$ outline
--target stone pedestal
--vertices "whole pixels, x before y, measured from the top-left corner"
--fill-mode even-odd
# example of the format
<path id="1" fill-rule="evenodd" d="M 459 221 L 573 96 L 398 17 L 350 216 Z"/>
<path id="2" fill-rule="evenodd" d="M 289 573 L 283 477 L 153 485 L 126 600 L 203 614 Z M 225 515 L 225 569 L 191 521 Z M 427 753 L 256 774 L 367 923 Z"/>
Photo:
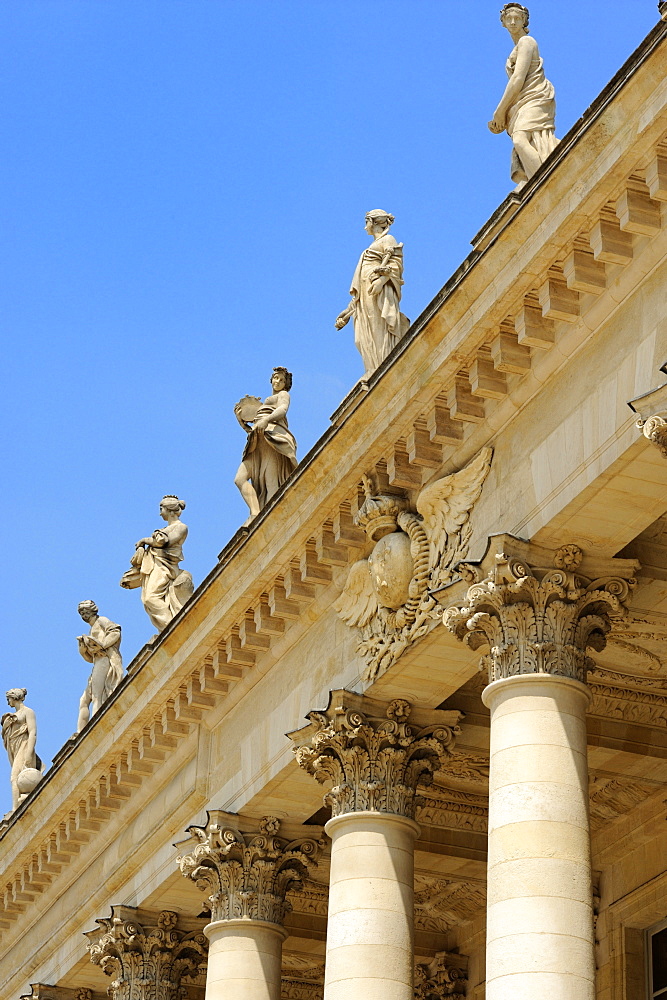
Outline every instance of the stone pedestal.
<path id="1" fill-rule="evenodd" d="M 387 705 L 344 691 L 334 691 L 326 712 L 310 712 L 311 725 L 291 735 L 299 764 L 321 782 L 333 782 L 333 788 L 324 797 L 333 814 L 325 828 L 332 839 L 324 1000 L 414 1000 L 414 841 L 420 830 L 414 819 L 418 784 L 429 779 L 445 762 L 458 730 L 459 712 L 420 712 L 401 699 Z"/>
<path id="2" fill-rule="evenodd" d="M 188 831 L 196 842 L 190 854 L 178 859 L 181 872 L 195 882 L 198 888 L 207 891 L 212 919 L 204 931 L 210 941 L 205 1000 L 280 1000 L 281 984 L 282 944 L 288 933 L 283 928 L 284 917 L 291 908 L 286 896 L 290 889 L 298 887 L 311 866 L 315 864 L 321 845 L 312 835 L 319 832 L 317 828 L 298 828 L 299 837 L 278 836 L 282 824 L 276 817 L 265 817 L 259 822 L 216 810 L 209 812 L 206 827 L 191 827 Z"/>
<path id="3" fill-rule="evenodd" d="M 236 1000 L 281 1000 L 281 978 L 282 944 L 288 934 L 281 925 L 247 919 L 213 921 L 203 930 L 210 941 L 205 1000 L 227 1000 L 232 997 Z"/>
<path id="4" fill-rule="evenodd" d="M 595 976 L 592 892 L 588 807 L 588 779 L 585 712 L 590 698 L 587 688 L 577 680 L 536 674 L 497 680 L 486 688 L 482 698 L 491 711 L 487 941 L 487 1000 L 534 1000 L 535 996 L 559 1000 L 595 1000 Z"/>
<path id="5" fill-rule="evenodd" d="M 488 647 L 490 652 L 482 660 L 490 681 L 482 696 L 491 713 L 487 923 L 486 1000 L 595 1000 L 595 975 L 592 880 L 591 875 L 586 728 L 588 649 L 602 650 L 614 621 L 623 619 L 636 565 L 632 560 L 587 559 L 579 547 L 572 544 L 550 553 L 508 536 L 496 536 L 480 569 L 468 567 L 479 580 L 468 589 L 466 605 L 445 610 L 444 625 L 473 648 Z"/>

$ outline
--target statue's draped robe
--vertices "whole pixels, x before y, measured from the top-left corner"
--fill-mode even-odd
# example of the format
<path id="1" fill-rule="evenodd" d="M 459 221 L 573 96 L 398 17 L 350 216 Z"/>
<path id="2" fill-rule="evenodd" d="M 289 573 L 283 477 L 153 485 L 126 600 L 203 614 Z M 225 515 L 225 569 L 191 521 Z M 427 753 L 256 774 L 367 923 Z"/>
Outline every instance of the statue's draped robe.
<path id="1" fill-rule="evenodd" d="M 181 571 L 179 565 L 183 558 L 183 543 L 187 534 L 187 529 L 179 520 L 164 528 L 155 530 L 152 537 L 157 540 L 166 539 L 166 544 L 161 547 L 149 547 L 144 550 L 140 568 L 143 604 L 154 627 L 161 630 L 173 619 L 193 591 L 191 574 Z M 180 541 L 174 541 L 174 535 L 185 527 L 185 531 Z"/>
<path id="2" fill-rule="evenodd" d="M 94 669 L 105 669 L 105 682 L 102 700 L 106 700 L 119 684 L 123 675 L 122 659 L 119 648 L 121 637 L 121 627 L 104 616 L 99 616 L 90 628 L 89 635 L 101 647 L 99 652 L 86 649 L 85 659 L 94 664 Z M 86 691 L 87 700 L 92 700 L 92 672 Z M 109 643 L 113 637 L 113 642 Z"/>
<path id="3" fill-rule="evenodd" d="M 289 430 L 286 415 L 275 421 L 270 422 L 265 429 L 253 429 L 249 432 L 243 454 L 243 460 L 257 497 L 261 510 L 287 479 L 298 463 L 296 455 L 296 440 Z M 270 396 L 258 410 L 257 416 L 272 414 L 277 404 L 273 402 L 278 397 Z"/>
<path id="4" fill-rule="evenodd" d="M 8 755 L 10 765 L 13 771 L 15 762 L 17 762 L 19 771 L 29 768 L 43 769 L 42 761 L 36 753 L 28 755 L 26 751 L 29 735 L 27 722 L 18 718 L 16 714 L 11 712 L 2 715 L 2 739 Z"/>
<path id="5" fill-rule="evenodd" d="M 555 120 L 556 108 L 554 87 L 544 74 L 543 61 L 540 56 L 538 48 L 535 44 L 528 72 L 520 94 L 508 110 L 507 121 L 507 131 L 511 138 L 518 132 L 524 132 L 528 134 L 531 144 L 535 149 L 543 162 L 558 144 L 558 140 L 555 135 Z M 512 149 L 511 178 L 516 183 L 525 182 L 528 178 L 516 149 Z M 506 67 L 507 75 L 511 78 L 514 72 L 519 46 L 515 46 L 507 61 Z"/>
<path id="6" fill-rule="evenodd" d="M 409 321 L 400 311 L 403 265 L 402 249 L 392 235 L 387 233 L 377 239 L 362 253 L 353 276 L 350 292 L 352 299 L 352 311 L 355 335 L 355 344 L 360 352 L 367 372 L 373 372 L 388 355 L 408 329 Z M 390 272 L 388 276 L 375 275 L 374 270 L 380 266 L 389 251 L 394 251 L 386 265 Z"/>

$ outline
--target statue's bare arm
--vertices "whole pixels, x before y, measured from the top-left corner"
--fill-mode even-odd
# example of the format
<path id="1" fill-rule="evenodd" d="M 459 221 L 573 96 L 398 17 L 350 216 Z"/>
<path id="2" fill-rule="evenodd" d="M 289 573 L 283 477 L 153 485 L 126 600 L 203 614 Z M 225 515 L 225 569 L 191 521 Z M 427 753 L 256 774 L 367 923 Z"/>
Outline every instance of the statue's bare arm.
<path id="1" fill-rule="evenodd" d="M 517 44 L 517 57 L 514 70 L 508 82 L 503 95 L 497 107 L 489 127 L 492 132 L 501 132 L 505 130 L 507 122 L 507 113 L 520 94 L 525 82 L 533 56 L 537 49 L 537 44 L 534 38 L 524 35 Z"/>

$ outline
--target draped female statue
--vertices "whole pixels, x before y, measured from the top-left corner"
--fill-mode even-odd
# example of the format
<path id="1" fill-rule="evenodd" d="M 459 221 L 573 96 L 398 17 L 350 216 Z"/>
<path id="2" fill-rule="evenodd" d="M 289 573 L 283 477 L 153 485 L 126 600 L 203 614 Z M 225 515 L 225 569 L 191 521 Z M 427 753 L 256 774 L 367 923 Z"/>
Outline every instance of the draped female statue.
<path id="1" fill-rule="evenodd" d="M 373 242 L 361 255 L 353 277 L 350 292 L 352 298 L 347 308 L 339 314 L 335 322 L 336 329 L 341 330 L 353 317 L 355 342 L 364 362 L 366 373 L 374 371 L 388 355 L 409 327 L 409 319 L 401 313 L 399 308 L 403 281 L 403 244 L 399 244 L 389 232 L 395 216 L 381 210 L 372 210 L 365 215 L 365 231 L 373 237 Z"/>
<path id="2" fill-rule="evenodd" d="M 181 512 L 185 509 L 186 503 L 173 495 L 166 495 L 160 503 L 160 515 L 167 523 L 167 527 L 156 529 L 151 536 L 140 539 L 135 546 L 135 552 L 130 561 L 132 568 L 123 575 L 119 584 L 126 589 L 141 588 L 141 596 L 144 607 L 154 627 L 160 632 L 171 621 L 193 593 L 194 589 L 191 574 L 179 569 L 183 556 L 183 544 L 188 533 L 187 526 L 180 521 Z"/>
<path id="3" fill-rule="evenodd" d="M 234 411 L 238 421 L 248 435 L 241 462 L 234 481 L 251 511 L 249 520 L 258 514 L 289 476 L 297 464 L 295 438 L 288 429 L 287 414 L 290 403 L 289 391 L 292 385 L 292 375 L 285 367 L 275 367 L 271 379 L 273 393 L 262 402 L 258 397 L 247 396 L 237 403 Z"/>
<path id="4" fill-rule="evenodd" d="M 8 755 L 11 768 L 12 813 L 28 793 L 34 789 L 41 778 L 43 764 L 35 750 L 36 745 L 37 731 L 35 712 L 24 704 L 27 693 L 26 688 L 13 688 L 6 692 L 7 703 L 16 711 L 3 714 L 1 721 L 3 742 Z"/>
<path id="5" fill-rule="evenodd" d="M 121 627 L 107 618 L 99 615 L 98 608 L 92 600 L 85 600 L 78 605 L 78 612 L 84 622 L 90 626 L 89 634 L 77 636 L 79 651 L 82 658 L 93 665 L 86 689 L 80 700 L 77 732 L 81 731 L 90 719 L 91 715 L 95 714 L 121 681 L 123 674 L 123 666 L 120 651 Z"/>
<path id="6" fill-rule="evenodd" d="M 500 13 L 501 22 L 511 35 L 514 47 L 507 61 L 506 69 L 509 80 L 502 98 L 489 125 L 489 129 L 495 133 L 507 132 L 513 140 L 511 178 L 520 190 L 559 143 L 555 135 L 555 93 L 553 85 L 546 79 L 537 43 L 528 33 L 529 10 L 518 3 L 506 3 Z"/>

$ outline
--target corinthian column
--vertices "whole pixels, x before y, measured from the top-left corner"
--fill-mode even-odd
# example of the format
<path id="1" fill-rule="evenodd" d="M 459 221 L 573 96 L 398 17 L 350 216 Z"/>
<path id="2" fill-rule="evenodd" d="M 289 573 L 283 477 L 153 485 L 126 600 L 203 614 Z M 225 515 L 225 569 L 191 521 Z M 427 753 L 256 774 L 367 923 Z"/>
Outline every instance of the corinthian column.
<path id="1" fill-rule="evenodd" d="M 178 929 L 179 916 L 173 911 L 163 911 L 156 915 L 145 914 L 132 907 L 118 906 L 112 908 L 111 917 L 96 920 L 100 928 L 86 933 L 91 961 L 101 967 L 103 972 L 112 979 L 108 992 L 113 1000 L 143 1000 L 149 996 L 152 1000 L 182 1000 L 181 980 L 185 976 L 195 976 L 206 966 L 207 940 L 200 931 Z"/>
<path id="2" fill-rule="evenodd" d="M 319 781 L 334 784 L 323 800 L 331 806 L 332 817 L 324 827 L 332 839 L 324 1000 L 349 1000 L 353 998 L 381 998 L 385 1000 L 413 1000 L 414 841 L 420 829 L 414 820 L 419 782 L 427 783 L 443 764 L 458 732 L 459 712 L 413 712 L 408 701 L 397 700 L 388 705 L 343 691 L 334 691 L 326 711 L 309 713 L 310 725 L 292 735 L 299 764 Z"/>
<path id="3" fill-rule="evenodd" d="M 208 892 L 208 904 L 211 909 L 211 922 L 203 929 L 210 942 L 205 1000 L 280 1000 L 282 945 L 288 935 L 283 926 L 284 917 L 291 907 L 286 898 L 288 890 L 298 887 L 311 866 L 315 864 L 321 845 L 311 835 L 289 840 L 278 835 L 281 825 L 278 819 L 268 816 L 258 822 L 216 810 L 209 812 L 206 827 L 191 827 L 188 832 L 199 841 L 190 854 L 178 859 L 181 872 L 195 882 L 198 888 Z"/>
<path id="4" fill-rule="evenodd" d="M 482 663 L 490 678 L 482 698 L 491 712 L 486 1000 L 536 1000 L 595 1000 L 595 971 L 589 822 L 586 724 L 588 648 L 603 649 L 613 621 L 623 618 L 636 562 L 629 560 L 587 560 L 576 545 L 567 545 L 554 554 L 531 547 L 510 536 L 498 536 L 480 571 L 467 567 L 480 581 L 469 588 L 465 607 L 451 607 L 444 613 L 444 625 L 473 648 L 490 647 Z"/>

